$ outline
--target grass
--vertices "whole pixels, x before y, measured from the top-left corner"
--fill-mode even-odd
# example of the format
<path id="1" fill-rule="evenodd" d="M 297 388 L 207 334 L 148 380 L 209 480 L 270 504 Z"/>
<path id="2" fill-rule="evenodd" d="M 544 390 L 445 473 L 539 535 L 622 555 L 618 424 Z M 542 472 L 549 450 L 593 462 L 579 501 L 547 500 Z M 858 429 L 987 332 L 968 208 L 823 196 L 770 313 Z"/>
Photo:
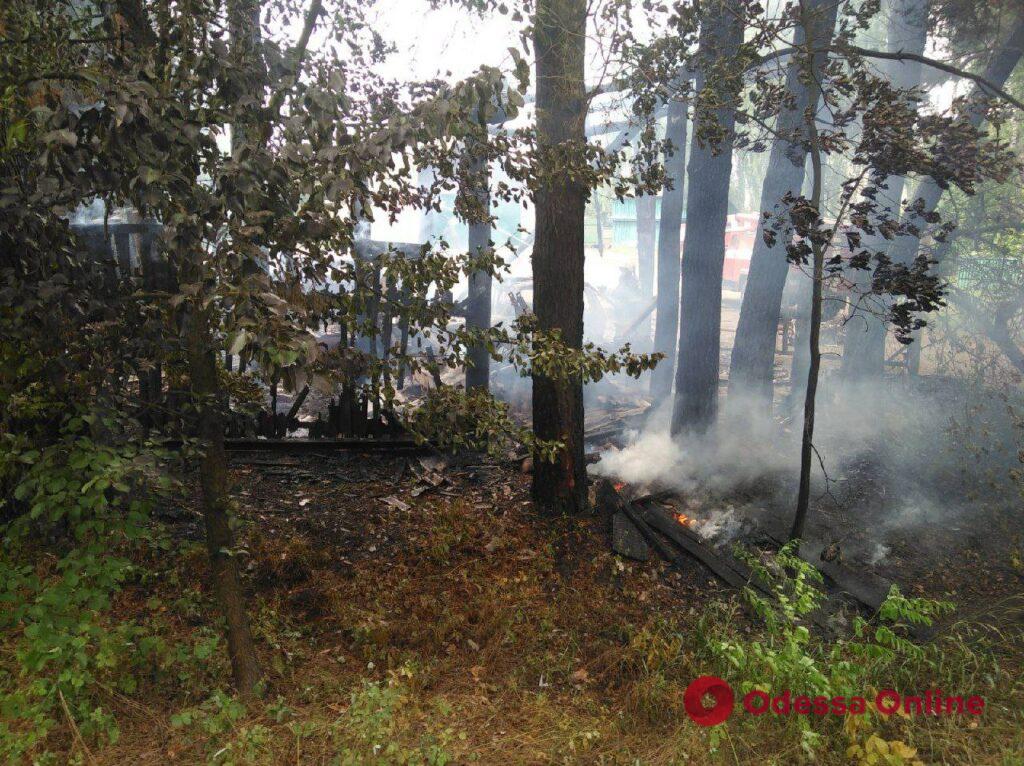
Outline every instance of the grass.
<path id="1" fill-rule="evenodd" d="M 719 674 L 736 687 L 771 682 L 762 663 L 737 666 L 717 646 L 779 645 L 736 597 L 700 571 L 668 572 L 659 565 L 627 563 L 611 555 L 595 520 L 551 525 L 532 516 L 524 501 L 524 478 L 511 477 L 512 491 L 468 489 L 422 496 L 408 512 L 391 511 L 379 540 L 371 530 L 358 551 L 289 522 L 253 523 L 259 510 L 277 510 L 286 493 L 263 495 L 249 502 L 243 529 L 253 618 L 268 684 L 263 700 L 246 708 L 229 694 L 225 653 L 211 615 L 202 551 L 198 544 L 180 544 L 175 555 L 149 561 L 153 573 L 123 591 L 115 612 L 118 619 L 148 620 L 166 648 L 135 670 L 135 688 L 119 687 L 115 676 L 94 691 L 119 724 L 117 742 L 78 739 L 68 719 L 45 740 L 51 763 L 144 764 L 712 764 L 875 763 L 1024 764 L 1020 678 L 1015 671 L 1022 650 L 1016 634 L 964 624 L 948 625 L 935 646 L 912 662 L 873 661 L 861 670 L 867 687 L 961 691 L 984 694 L 988 706 L 982 719 L 812 718 L 735 714 L 722 726 L 707 729 L 691 724 L 683 708 L 683 690 L 697 675 Z M 329 484 L 310 489 L 317 512 L 338 515 L 353 527 L 380 490 L 368 484 L 340 498 Z M 812 636 L 800 651 L 820 664 L 833 645 Z M 903 743 L 917 755 L 899 756 L 900 747 L 887 743 Z M 865 755 L 847 753 L 852 744 Z"/>

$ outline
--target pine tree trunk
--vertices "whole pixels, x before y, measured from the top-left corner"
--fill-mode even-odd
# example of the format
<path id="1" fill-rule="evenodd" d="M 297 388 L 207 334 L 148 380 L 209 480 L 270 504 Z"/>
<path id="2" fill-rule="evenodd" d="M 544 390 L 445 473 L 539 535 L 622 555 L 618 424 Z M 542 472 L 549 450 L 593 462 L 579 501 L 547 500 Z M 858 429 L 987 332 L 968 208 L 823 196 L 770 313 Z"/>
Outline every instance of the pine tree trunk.
<path id="1" fill-rule="evenodd" d="M 673 144 L 674 154 L 664 160 L 666 177 L 669 182 L 662 193 L 661 217 L 659 224 L 657 267 L 657 296 L 654 351 L 664 353 L 665 357 L 652 372 L 651 393 L 656 404 L 671 395 L 675 366 L 678 335 L 680 280 L 680 231 L 685 198 L 685 181 L 688 117 L 688 103 L 683 100 L 671 100 L 667 110 L 666 137 Z"/>
<path id="2" fill-rule="evenodd" d="M 786 253 L 786 245 L 791 235 L 791 226 L 780 231 L 773 247 L 764 241 L 765 220 L 762 216 L 758 226 L 731 359 L 729 375 L 729 396 L 731 400 L 753 397 L 767 414 L 772 406 L 775 352 L 782 297 L 789 269 Z M 820 98 L 820 90 L 809 88 L 801 73 L 800 63 L 794 59 L 788 67 L 786 89 L 794 98 L 793 108 L 781 110 L 776 128 L 780 135 L 773 142 L 767 172 L 763 182 L 760 205 L 763 212 L 786 213 L 776 208 L 788 193 L 799 194 L 803 186 L 807 153 L 804 143 L 804 112 L 811 104 L 816 111 Z M 814 30 L 814 39 L 825 41 L 831 38 L 835 24 L 838 4 L 830 0 L 808 0 L 807 13 Z M 804 45 L 804 30 L 799 26 L 794 37 L 794 46 Z M 815 71 L 820 72 L 825 60 L 825 54 L 818 54 L 814 61 Z"/>
<path id="3" fill-rule="evenodd" d="M 671 426 L 673 435 L 689 430 L 704 431 L 716 418 L 718 401 L 722 282 L 724 262 L 724 237 L 728 208 L 736 93 L 726 91 L 716 94 L 725 106 L 716 110 L 717 123 L 725 137 L 719 146 L 692 144 L 688 169 L 687 218 L 681 271 L 680 328 L 674 405 Z M 742 13 L 728 7 L 728 2 L 712 2 L 702 21 L 698 55 L 705 61 L 718 63 L 741 44 L 743 36 Z M 694 134 L 701 134 L 701 122 L 711 117 L 697 117 Z M 702 74 L 698 81 L 699 88 L 705 87 Z M 723 90 L 724 84 L 716 83 L 713 87 Z"/>
<path id="4" fill-rule="evenodd" d="M 546 160 L 544 155 L 555 155 L 562 150 L 572 155 L 579 154 L 585 141 L 584 57 L 587 10 L 586 0 L 537 0 L 533 35 L 536 60 L 536 99 L 540 181 L 536 196 L 535 243 L 533 253 L 534 310 L 541 330 L 560 329 L 563 342 L 577 349 L 583 346 L 584 222 L 587 190 L 564 164 Z M 553 463 L 535 456 L 532 493 L 539 510 L 549 513 L 576 513 L 586 508 L 587 493 L 583 445 L 583 406 L 582 379 L 556 380 L 533 374 L 533 428 L 538 438 L 560 440 L 564 446 Z"/>
<path id="5" fill-rule="evenodd" d="M 234 543 L 229 516 L 230 503 L 227 458 L 224 445 L 224 423 L 220 404 L 225 396 L 218 378 L 216 357 L 207 316 L 201 314 L 192 317 L 188 340 L 188 357 L 192 399 L 197 409 L 197 434 L 202 443 L 204 452 L 199 465 L 204 523 L 215 599 L 226 624 L 227 643 L 236 690 L 245 698 L 257 692 L 261 676 L 250 628 L 234 550 Z"/>

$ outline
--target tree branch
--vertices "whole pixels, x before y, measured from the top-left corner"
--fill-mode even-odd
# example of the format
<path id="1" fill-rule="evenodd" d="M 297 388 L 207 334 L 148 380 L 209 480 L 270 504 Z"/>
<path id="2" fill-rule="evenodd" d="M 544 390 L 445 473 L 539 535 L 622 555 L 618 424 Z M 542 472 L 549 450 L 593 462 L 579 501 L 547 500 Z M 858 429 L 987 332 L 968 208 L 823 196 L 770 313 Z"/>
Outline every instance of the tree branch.
<path id="1" fill-rule="evenodd" d="M 991 95 L 1001 98 L 1023 112 L 1024 103 L 983 76 L 971 72 L 960 67 L 925 56 L 901 51 L 889 52 L 875 50 L 852 45 L 839 45 L 816 50 L 815 54 L 821 52 L 854 54 L 867 58 L 872 58 L 902 61 L 915 61 L 935 69 L 972 81 Z M 773 51 L 762 56 L 753 63 L 751 68 L 759 66 L 788 55 L 801 52 L 794 48 L 786 48 Z"/>
<path id="2" fill-rule="evenodd" d="M 1024 103 L 982 76 L 968 71 L 956 66 L 921 55 L 902 51 L 886 52 L 862 48 L 858 46 L 847 45 L 840 49 L 834 48 L 830 50 L 848 51 L 864 57 L 903 61 L 915 61 L 925 65 L 974 82 L 980 87 L 993 95 L 1000 97 L 1020 110 L 1024 111 Z"/>
<path id="3" fill-rule="evenodd" d="M 297 83 L 301 72 L 310 38 L 323 8 L 323 0 L 312 0 L 306 15 L 302 32 L 294 50 L 294 76 Z M 269 105 L 269 112 L 272 117 L 276 116 L 283 103 L 287 89 L 282 88 L 275 92 Z"/>

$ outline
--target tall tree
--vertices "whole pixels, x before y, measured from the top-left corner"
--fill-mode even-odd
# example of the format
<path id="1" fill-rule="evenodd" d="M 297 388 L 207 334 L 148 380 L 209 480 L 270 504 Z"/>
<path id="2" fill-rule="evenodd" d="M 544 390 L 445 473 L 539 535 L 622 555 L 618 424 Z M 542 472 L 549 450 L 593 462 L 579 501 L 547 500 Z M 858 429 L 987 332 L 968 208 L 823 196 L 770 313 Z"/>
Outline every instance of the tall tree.
<path id="1" fill-rule="evenodd" d="M 537 0 L 532 28 L 536 62 L 537 174 L 535 241 L 532 257 L 535 313 L 541 331 L 558 331 L 564 343 L 573 348 L 583 347 L 584 221 L 588 188 L 572 167 L 580 162 L 585 140 L 586 98 L 584 80 L 584 63 L 587 11 L 587 0 Z M 573 513 L 585 509 L 587 497 L 583 442 L 583 411 L 582 378 L 578 375 L 559 381 L 534 372 L 532 396 L 534 431 L 538 438 L 563 443 L 554 461 L 547 461 L 535 454 L 532 495 L 540 509 L 549 513 Z"/>
<path id="2" fill-rule="evenodd" d="M 653 294 L 655 275 L 655 252 L 657 232 L 657 197 L 650 194 L 643 194 L 636 198 L 636 220 L 637 242 L 638 277 L 641 297 L 649 300 Z"/>
<path id="3" fill-rule="evenodd" d="M 227 459 L 224 445 L 225 431 L 222 403 L 227 398 L 218 371 L 211 308 L 196 307 L 187 318 L 188 328 L 185 339 L 192 396 L 196 411 L 197 431 L 203 450 L 199 468 L 207 546 L 216 598 L 225 621 L 228 649 L 235 687 L 243 697 L 255 694 L 262 677 L 246 609 L 230 520 L 231 501 Z M 231 151 L 233 162 L 248 162 L 253 152 L 261 151 L 265 139 L 256 115 L 264 108 L 266 73 L 261 54 L 260 0 L 230 0 L 227 7 L 231 44 L 231 67 L 226 82 L 226 97 L 239 105 L 238 118 L 232 125 Z M 309 23 L 315 23 L 315 14 Z"/>
<path id="4" fill-rule="evenodd" d="M 680 230 L 685 200 L 685 180 L 688 122 L 688 100 L 676 98 L 668 102 L 665 139 L 671 143 L 672 153 L 664 158 L 664 165 L 666 181 L 663 189 L 657 253 L 657 299 L 655 325 L 654 351 L 662 353 L 666 356 L 653 371 L 651 381 L 651 394 L 656 402 L 671 395 L 675 364 L 678 335 L 680 280 Z"/>
<path id="5" fill-rule="evenodd" d="M 847 322 L 842 364 L 843 379 L 852 380 L 880 376 L 884 371 L 884 357 L 887 326 L 884 308 L 874 301 L 865 301 Z M 929 0 L 895 0 L 892 4 L 886 46 L 888 52 L 921 56 L 925 51 L 928 30 Z M 895 89 L 910 93 L 921 86 L 923 69 L 920 61 L 913 59 L 893 59 L 885 62 L 884 72 Z M 889 177 L 878 193 L 879 202 L 886 208 L 887 217 L 898 220 L 901 214 L 901 205 L 906 179 L 902 174 Z M 886 237 L 880 231 L 867 237 L 866 246 L 873 250 L 889 250 L 897 263 L 908 264 L 914 254 L 902 250 L 897 253 L 893 247 L 886 247 Z M 870 276 L 865 272 L 861 281 L 861 288 L 870 288 Z"/>
<path id="6" fill-rule="evenodd" d="M 791 232 L 785 232 L 770 244 L 765 239 L 766 218 L 762 217 L 754 244 L 746 289 L 744 293 L 730 367 L 729 398 L 754 396 L 767 412 L 771 407 L 775 351 L 782 296 L 790 266 L 786 258 L 786 243 Z M 763 182 L 760 206 L 766 212 L 783 203 L 786 196 L 799 194 L 804 182 L 807 153 L 805 111 L 810 109 L 816 112 L 820 101 L 820 73 L 826 57 L 825 49 L 835 27 L 838 4 L 832 0 L 809 0 L 807 7 L 808 22 L 818 43 L 810 77 L 795 57 L 788 65 L 786 81 L 787 102 L 783 103 L 779 112 L 766 175 Z M 794 47 L 803 46 L 805 39 L 804 27 L 800 24 L 794 33 Z"/>
<path id="7" fill-rule="evenodd" d="M 724 234 L 727 220 L 732 157 L 732 144 L 742 67 L 736 54 L 743 42 L 744 10 L 738 0 L 710 0 L 702 9 L 698 56 L 698 90 L 696 102 L 695 135 L 688 168 L 687 219 L 681 270 L 680 331 L 677 360 L 675 397 L 671 425 L 673 435 L 688 430 L 702 430 L 712 423 L 717 413 L 719 370 L 722 282 L 724 262 Z"/>
<path id="8" fill-rule="evenodd" d="M 485 152 L 482 156 L 473 156 L 470 162 L 470 181 L 472 188 L 468 191 L 474 198 L 474 217 L 468 222 L 468 251 L 473 256 L 485 256 L 492 247 L 491 234 L 489 182 L 489 167 Z M 466 325 L 468 329 L 485 330 L 491 324 L 492 292 L 492 275 L 490 270 L 479 270 L 470 274 L 468 282 L 468 294 L 466 304 Z M 473 344 L 467 354 L 466 389 L 488 389 L 491 357 L 486 344 Z M 470 145 L 470 151 L 483 148 Z"/>
<path id="9" fill-rule="evenodd" d="M 993 54 L 981 77 L 983 82 L 976 85 L 970 96 L 970 101 L 978 106 L 969 111 L 969 123 L 976 129 L 980 129 L 985 120 L 986 114 L 984 107 L 993 96 L 992 87 L 1002 89 L 1024 55 L 1024 11 L 1018 13 L 1009 32 L 1000 44 L 995 47 Z M 921 213 L 908 213 L 908 218 L 926 215 L 936 210 L 945 189 L 929 177 L 920 181 L 911 196 Z M 894 260 L 903 263 L 911 261 L 917 254 L 921 236 L 908 235 L 897 238 L 892 248 Z M 939 260 L 945 251 L 945 246 L 941 243 L 933 255 Z"/>

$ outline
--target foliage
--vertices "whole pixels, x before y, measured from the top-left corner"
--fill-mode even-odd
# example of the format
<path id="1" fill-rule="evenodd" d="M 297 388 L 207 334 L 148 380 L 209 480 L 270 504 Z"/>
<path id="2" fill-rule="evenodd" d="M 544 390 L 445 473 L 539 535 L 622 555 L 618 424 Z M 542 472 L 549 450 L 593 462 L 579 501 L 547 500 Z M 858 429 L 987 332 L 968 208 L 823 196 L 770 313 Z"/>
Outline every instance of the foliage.
<path id="1" fill-rule="evenodd" d="M 395 376 L 427 366 L 419 353 L 323 352 L 310 331 L 328 321 L 372 337 L 370 304 L 378 298 L 408 325 L 414 349 L 432 342 L 443 365 L 460 366 L 473 335 L 453 325 L 452 306 L 439 298 L 469 271 L 498 270 L 495 254 L 451 254 L 444 245 L 415 259 L 384 255 L 374 265 L 353 255 L 353 243 L 366 220 L 411 206 L 432 207 L 443 188 L 466 180 L 461 146 L 481 146 L 520 183 L 500 185 L 495 197 L 522 200 L 530 190 L 533 162 L 528 136 L 503 133 L 488 142 L 482 118 L 499 102 L 511 117 L 523 100 L 498 69 L 484 68 L 463 82 L 397 84 L 373 74 L 385 46 L 365 21 L 362 2 L 335 0 L 324 14 L 293 1 L 277 4 L 278 30 L 320 27 L 327 42 L 315 52 L 264 30 L 258 49 L 231 50 L 223 35 L 222 6 L 204 0 L 101 3 L 15 1 L 0 10 L 0 261 L 3 307 L 0 311 L 0 438 L 5 521 L 4 628 L 22 633 L 17 672 L 37 686 L 14 692 L 5 719 L 34 722 L 35 735 L 10 746 L 30 751 L 46 735 L 63 700 L 85 736 L 117 734 L 109 717 L 92 700 L 93 691 L 144 637 L 141 626 L 107 624 L 118 589 L 130 578 L 147 579 L 131 562 L 130 552 L 152 542 L 148 495 L 177 470 L 154 445 L 164 436 L 188 441 L 224 405 L 248 406 L 259 393 L 252 380 L 220 371 L 204 384 L 201 366 L 219 348 L 259 366 L 262 377 L 296 387 L 309 379 L 331 391 L 344 380 L 393 406 Z M 104 217 L 121 208 L 161 226 L 156 246 L 162 272 L 172 278 L 156 286 L 131 280 L 78 239 L 68 222 L 79 212 L 100 207 Z M 487 424 L 491 444 L 517 430 L 503 411 L 477 399 L 467 417 Z M 159 367 L 170 386 L 158 417 L 150 417 L 140 380 Z M 572 362 L 592 376 L 611 365 L 646 365 L 628 354 L 610 357 L 593 350 Z M 433 188 L 417 188 L 408 172 L 413 165 L 437 168 Z M 532 348 L 533 336 L 497 331 L 493 342 Z M 514 73 L 523 89 L 525 68 L 520 57 Z M 487 215 L 463 204 L 464 216 Z M 392 299 L 400 287 L 410 300 Z"/>
<path id="2" fill-rule="evenodd" d="M 933 645 L 927 649 L 900 634 L 910 626 L 931 626 L 935 619 L 952 613 L 952 603 L 904 596 L 895 584 L 871 621 L 855 616 L 851 635 L 828 642 L 816 637 L 807 624 L 809 616 L 819 610 L 825 599 L 821 572 L 798 556 L 799 541 L 792 541 L 768 558 L 738 547 L 735 554 L 750 566 L 754 578 L 770 590 L 770 599 L 749 586 L 744 592 L 745 599 L 765 626 L 764 637 L 748 641 L 711 639 L 707 644 L 712 655 L 726 662 L 743 693 L 756 689 L 772 694 L 791 689 L 811 697 L 864 696 L 881 684 L 892 686 L 915 667 L 935 674 L 942 652 Z M 862 764 L 916 764 L 916 751 L 902 742 L 884 740 L 872 728 L 873 713 L 862 716 L 846 716 L 844 730 L 851 743 L 847 754 Z M 802 746 L 812 758 L 820 736 L 811 731 L 807 716 L 792 716 L 799 724 Z"/>
<path id="3" fill-rule="evenodd" d="M 148 633 L 134 622 L 110 622 L 108 613 L 120 588 L 138 573 L 128 554 L 136 547 L 154 542 L 146 523 L 153 493 L 168 490 L 168 480 L 158 469 L 157 452 L 141 450 L 132 444 L 113 445 L 96 442 L 87 431 L 101 420 L 92 413 L 68 417 L 61 426 L 62 439 L 38 448 L 12 434 L 3 434 L 0 452 L 0 481 L 12 488 L 11 497 L 0 506 L 0 512 L 12 516 L 5 529 L 0 560 L 0 628 L 21 634 L 11 661 L 0 671 L 12 679 L 0 699 L 4 722 L 0 727 L 0 752 L 13 761 L 43 741 L 58 719 L 66 715 L 76 720 L 84 736 L 116 740 L 118 731 L 113 717 L 96 699 L 98 688 L 108 683 L 132 692 L 135 681 L 126 669 L 143 660 L 137 649 Z M 50 554 L 38 542 L 48 538 L 55 541 Z M 118 425 L 114 418 L 104 418 L 102 423 L 108 430 Z"/>
<path id="4" fill-rule="evenodd" d="M 878 666 L 890 667 L 913 660 L 926 660 L 923 649 L 898 633 L 907 626 L 929 626 L 938 618 L 951 613 L 952 603 L 920 598 L 908 598 L 894 585 L 871 622 L 855 616 L 852 636 L 828 647 L 815 643 L 811 630 L 805 623 L 810 615 L 820 609 L 825 599 L 821 572 L 798 556 L 799 541 L 791 541 L 767 561 L 740 547 L 736 554 L 750 566 L 754 577 L 770 589 L 771 600 L 749 586 L 744 592 L 747 603 L 766 626 L 766 640 L 753 642 L 746 646 L 731 642 L 720 642 L 714 650 L 745 676 L 745 692 L 757 687 L 765 690 L 789 688 L 826 696 L 859 694 L 865 691 L 868 679 L 876 676 Z"/>
<path id="5" fill-rule="evenodd" d="M 649 123 L 629 176 L 597 144 L 541 153 L 530 129 L 488 131 L 485 118 L 499 106 L 512 118 L 523 105 L 529 66 L 519 49 L 511 50 L 511 73 L 484 67 L 462 82 L 399 83 L 376 74 L 386 48 L 360 0 L 331 0 L 322 14 L 292 0 L 274 3 L 275 26 L 263 28 L 257 48 L 241 52 L 225 37 L 225 5 L 205 0 L 120 0 L 116 3 L 12 0 L 0 8 L 0 525 L 0 627 L 7 652 L 0 661 L 0 756 L 10 762 L 44 756 L 61 721 L 90 742 L 117 740 L 118 728 L 103 693 L 131 693 L 144 675 L 197 682 L 206 701 L 177 713 L 175 724 L 219 742 L 207 755 L 224 764 L 260 758 L 268 748 L 268 726 L 246 722 L 247 711 L 212 679 L 223 645 L 208 626 L 177 646 L 160 637 L 159 598 L 124 620 L 116 609 L 129 583 L 149 594 L 157 589 L 145 559 L 167 549 L 150 509 L 170 492 L 182 466 L 159 446 L 166 437 L 189 442 L 201 413 L 254 404 L 261 392 L 253 379 L 217 368 L 211 391 L 196 392 L 196 357 L 226 350 L 293 389 L 308 381 L 329 393 L 353 384 L 403 418 L 417 435 L 451 447 L 474 446 L 500 452 L 517 438 L 552 457 L 558 445 L 532 442 L 501 405 L 485 394 L 441 386 L 418 408 L 402 408 L 396 382 L 405 373 L 462 367 L 468 348 L 478 345 L 527 374 L 595 380 L 615 371 L 637 376 L 657 362 L 658 355 L 567 348 L 558 335 L 539 333 L 531 316 L 512 326 L 470 331 L 460 324 L 447 294 L 470 273 L 503 274 L 499 248 L 480 254 L 455 253 L 443 242 L 412 257 L 390 252 L 365 258 L 354 252 L 369 220 L 409 208 L 432 209 L 447 189 L 472 185 L 469 159 L 488 159 L 510 179 L 495 185 L 494 199 L 527 201 L 550 170 L 570 167 L 588 188 L 611 183 L 618 195 L 660 186 L 656 133 Z M 836 127 L 822 139 L 830 151 L 851 153 L 871 183 L 846 190 L 869 198 L 893 173 L 929 173 L 970 192 L 984 175 L 999 176 L 1004 147 L 960 128 L 965 103 L 948 115 L 918 116 L 914 99 L 886 88 L 849 53 L 829 71 Z M 776 561 L 796 574 L 777 589 L 775 602 L 751 600 L 770 628 L 764 642 L 722 641 L 714 651 L 755 684 L 790 678 L 828 689 L 851 686 L 873 665 L 931 661 L 889 623 L 933 618 L 938 608 L 893 592 L 877 624 L 857 623 L 857 637 L 826 652 L 800 623 L 815 605 L 814 574 L 786 550 Z M 409 702 L 400 685 L 367 684 L 336 724 L 342 763 L 446 763 L 449 731 L 410 746 L 397 744 L 395 717 Z M 86 209 L 119 210 L 159 223 L 159 263 L 173 279 L 158 287 L 111 276 L 112 265 L 89 253 L 69 222 Z M 648 50 L 637 47 L 626 19 L 634 4 L 613 2 L 602 13 L 615 32 L 614 53 L 638 63 L 634 94 L 640 118 L 661 100 L 690 55 L 698 20 L 682 6 L 670 14 L 673 33 Z M 751 2 L 752 30 L 741 50 L 714 73 L 736 87 L 767 46 L 794 29 L 792 15 L 773 21 Z M 664 657 L 683 645 L 656 632 L 630 642 L 631 662 L 655 668 L 634 706 L 657 718 L 654 702 L 671 687 Z M 876 265 L 878 291 L 897 285 L 916 311 L 935 303 L 934 283 L 921 284 L 919 269 L 893 269 L 867 247 L 853 266 Z M 748 81 L 749 127 L 771 119 L 786 96 L 761 72 Z M 378 349 L 325 351 L 311 333 L 327 322 L 380 343 Z M 796 198 L 794 260 L 804 260 L 803 241 L 826 236 L 821 215 Z M 160 418 L 149 418 L 139 380 L 159 366 L 169 384 Z M 378 338 L 373 307 L 407 323 L 411 350 Z M 896 232 L 872 207 L 853 207 L 859 228 Z M 205 603 L 185 588 L 172 606 L 196 618 Z M 865 2 L 846 19 L 847 43 L 877 5 Z M 301 26 L 326 41 L 317 51 L 285 36 Z M 475 221 L 489 214 L 460 194 L 458 215 Z M 695 94 L 700 111 L 717 107 L 714 82 Z M 436 169 L 427 189 L 411 181 L 412 169 Z M 504 4 L 472 0 L 472 8 L 509 13 Z M 878 741 L 866 740 L 863 758 L 882 753 Z M 842 132 L 859 120 L 867 129 L 858 137 Z M 583 750 L 592 739 L 588 729 L 571 744 Z"/>
<path id="6" fill-rule="evenodd" d="M 363 764 L 373 764 L 377 766 L 445 766 L 453 761 L 446 748 L 447 742 L 453 735 L 449 728 L 436 736 L 427 736 L 417 745 L 411 748 L 403 744 L 396 736 L 396 712 L 408 702 L 406 693 L 402 686 L 396 683 L 386 684 L 369 682 L 352 692 L 348 711 L 333 725 L 340 752 L 332 763 L 338 766 L 357 766 Z"/>

